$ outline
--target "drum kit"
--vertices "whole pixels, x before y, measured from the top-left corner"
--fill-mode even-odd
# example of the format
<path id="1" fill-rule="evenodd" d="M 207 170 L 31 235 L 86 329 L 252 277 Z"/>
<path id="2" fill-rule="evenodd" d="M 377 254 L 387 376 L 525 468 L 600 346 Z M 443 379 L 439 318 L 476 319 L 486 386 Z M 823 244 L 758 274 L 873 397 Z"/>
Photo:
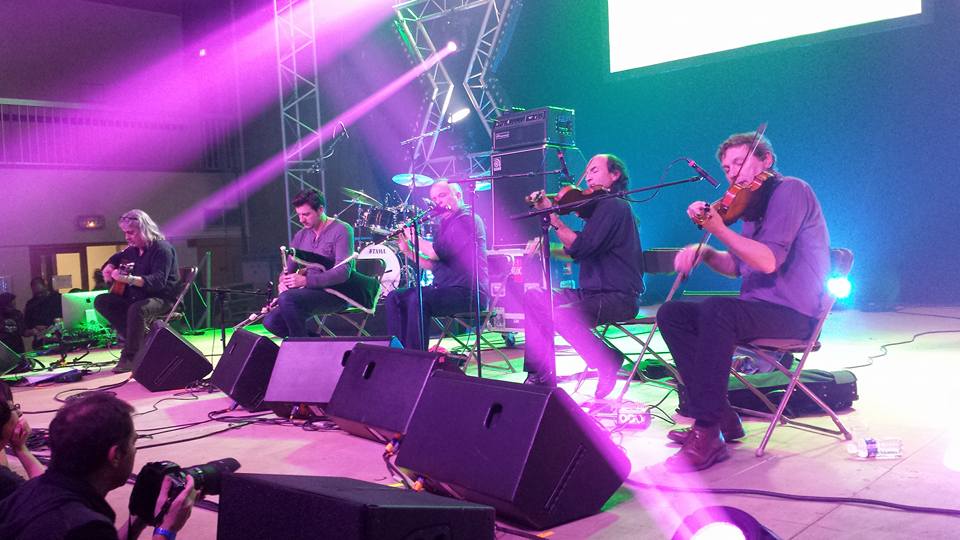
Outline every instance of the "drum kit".
<path id="1" fill-rule="evenodd" d="M 341 188 L 347 198 L 343 201 L 359 207 L 354 224 L 355 235 L 359 260 L 378 259 L 383 261 L 385 270 L 381 279 L 382 291 L 384 296 L 398 288 L 410 286 L 413 279 L 413 268 L 404 260 L 395 241 L 388 239 L 401 225 L 417 216 L 422 210 L 415 205 L 403 200 L 391 192 L 383 203 L 362 191 L 346 188 Z M 411 173 L 394 175 L 391 181 L 412 191 L 417 187 L 428 187 L 434 184 L 435 180 L 426 175 Z M 424 222 L 421 227 L 421 234 L 428 239 L 433 237 L 432 223 Z M 429 285 L 433 278 L 428 271 L 424 271 L 421 280 L 422 284 Z"/>

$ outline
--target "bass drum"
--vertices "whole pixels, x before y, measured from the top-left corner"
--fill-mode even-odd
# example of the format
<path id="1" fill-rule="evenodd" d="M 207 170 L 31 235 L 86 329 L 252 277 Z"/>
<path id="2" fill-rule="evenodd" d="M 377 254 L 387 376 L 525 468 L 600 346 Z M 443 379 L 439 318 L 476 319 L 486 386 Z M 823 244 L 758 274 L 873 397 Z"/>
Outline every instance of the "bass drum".
<path id="1" fill-rule="evenodd" d="M 375 259 L 383 261 L 385 270 L 380 280 L 382 291 L 382 296 L 386 296 L 397 288 L 405 287 L 409 279 L 407 269 L 403 262 L 403 257 L 396 246 L 390 243 L 369 244 L 358 252 L 358 260 L 362 260 Z"/>

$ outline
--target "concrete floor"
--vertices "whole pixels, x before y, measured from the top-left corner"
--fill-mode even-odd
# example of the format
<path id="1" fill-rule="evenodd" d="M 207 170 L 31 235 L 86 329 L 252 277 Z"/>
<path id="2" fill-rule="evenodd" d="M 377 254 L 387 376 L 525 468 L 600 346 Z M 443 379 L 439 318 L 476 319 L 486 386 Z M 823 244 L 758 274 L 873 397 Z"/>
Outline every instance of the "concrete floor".
<path id="1" fill-rule="evenodd" d="M 812 356 L 807 367 L 834 370 L 856 366 L 860 399 L 842 416 L 845 423 L 865 427 L 873 436 L 893 436 L 903 439 L 903 457 L 895 460 L 863 461 L 851 458 L 841 440 L 790 427 L 777 428 L 763 458 L 754 455 L 767 423 L 747 420 L 747 437 L 732 447 L 732 458 L 699 474 L 676 475 L 666 472 L 660 464 L 678 448 L 667 443 L 665 435 L 671 426 L 656 418 L 647 429 L 627 429 L 613 436 L 632 462 L 632 474 L 600 514 L 555 528 L 551 538 L 570 539 L 670 538 L 682 518 L 703 505 L 730 505 L 746 511 L 783 538 L 956 538 L 957 517 L 915 513 L 863 505 L 792 501 L 751 495 L 701 494 L 636 486 L 638 482 L 672 487 L 770 490 L 797 495 L 870 498 L 912 505 L 960 508 L 960 426 L 953 415 L 960 389 L 960 308 L 910 308 L 897 313 L 834 312 L 825 327 L 822 350 Z M 339 476 L 386 484 L 394 482 L 381 461 L 382 445 L 337 431 L 309 431 L 292 426 L 249 425 L 202 439 L 138 451 L 136 471 L 146 462 L 166 459 L 188 466 L 228 456 L 240 460 L 243 472 Z M 135 418 L 138 431 L 205 419 L 210 411 L 227 408 L 232 402 L 220 392 L 175 396 L 174 392 L 152 393 L 133 381 L 113 390 L 143 413 Z M 57 409 L 56 393 L 120 382 L 127 377 L 108 373 L 87 375 L 80 383 L 15 388 L 15 397 L 25 411 Z M 216 537 L 216 513 L 198 508 L 179 537 L 201 539 Z M 177 441 L 224 429 L 228 424 L 213 422 L 140 440 L 140 445 Z M 669 391 L 651 384 L 634 384 L 627 394 L 629 401 L 653 404 Z M 126 519 L 130 485 L 113 491 L 108 498 L 121 519 Z M 915 333 L 939 330 L 959 331 L 922 336 L 913 343 L 891 347 L 886 355 L 871 361 L 867 356 L 880 354 L 882 344 L 907 340 Z M 205 353 L 219 355 L 219 341 L 211 333 L 190 339 Z M 584 366 L 577 357 L 561 356 L 561 374 L 578 372 Z M 46 427 L 53 413 L 28 414 L 33 427 Z M 85 360 L 100 362 L 113 359 L 118 351 L 94 351 Z M 519 381 L 523 376 L 485 369 L 484 375 Z M 676 408 L 676 397 L 671 392 L 660 407 L 671 413 Z M 637 348 L 628 338 L 617 340 L 626 351 Z M 828 417 L 813 417 L 814 424 L 830 425 Z M 595 379 L 590 379 L 580 391 L 593 391 Z M 588 394 L 573 394 L 576 401 L 588 401 Z M 519 349 L 508 351 L 514 359 L 523 355 Z M 655 339 L 654 350 L 664 350 L 662 343 Z M 562 384 L 571 393 L 575 382 Z M 681 424 L 690 420 L 674 416 Z"/>

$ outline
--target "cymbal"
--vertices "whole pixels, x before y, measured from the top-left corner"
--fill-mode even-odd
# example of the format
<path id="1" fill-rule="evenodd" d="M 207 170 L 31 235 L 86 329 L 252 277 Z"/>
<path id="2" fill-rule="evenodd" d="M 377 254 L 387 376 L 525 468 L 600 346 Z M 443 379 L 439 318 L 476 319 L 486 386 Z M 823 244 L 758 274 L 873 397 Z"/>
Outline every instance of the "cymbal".
<path id="1" fill-rule="evenodd" d="M 367 194 L 362 191 L 352 189 L 344 187 L 342 191 L 350 198 L 351 202 L 361 205 L 380 207 L 382 206 L 378 200 Z"/>
<path id="2" fill-rule="evenodd" d="M 403 173 L 392 176 L 392 181 L 397 184 L 408 187 L 414 184 L 414 187 L 425 187 L 430 186 L 435 183 L 435 180 L 423 174 L 409 173 Z"/>

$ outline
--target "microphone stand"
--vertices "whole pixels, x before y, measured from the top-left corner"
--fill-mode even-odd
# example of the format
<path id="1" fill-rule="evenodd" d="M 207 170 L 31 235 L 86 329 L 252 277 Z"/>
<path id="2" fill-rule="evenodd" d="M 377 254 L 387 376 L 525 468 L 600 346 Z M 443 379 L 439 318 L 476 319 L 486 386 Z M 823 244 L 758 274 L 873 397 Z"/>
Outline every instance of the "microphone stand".
<path id="1" fill-rule="evenodd" d="M 236 294 L 256 296 L 265 296 L 270 297 L 272 292 L 253 291 L 221 288 L 200 288 L 200 292 L 213 293 L 216 295 L 216 299 L 220 314 L 220 326 L 221 342 L 224 352 L 226 349 L 226 340 L 225 305 L 226 297 L 231 294 Z"/>

